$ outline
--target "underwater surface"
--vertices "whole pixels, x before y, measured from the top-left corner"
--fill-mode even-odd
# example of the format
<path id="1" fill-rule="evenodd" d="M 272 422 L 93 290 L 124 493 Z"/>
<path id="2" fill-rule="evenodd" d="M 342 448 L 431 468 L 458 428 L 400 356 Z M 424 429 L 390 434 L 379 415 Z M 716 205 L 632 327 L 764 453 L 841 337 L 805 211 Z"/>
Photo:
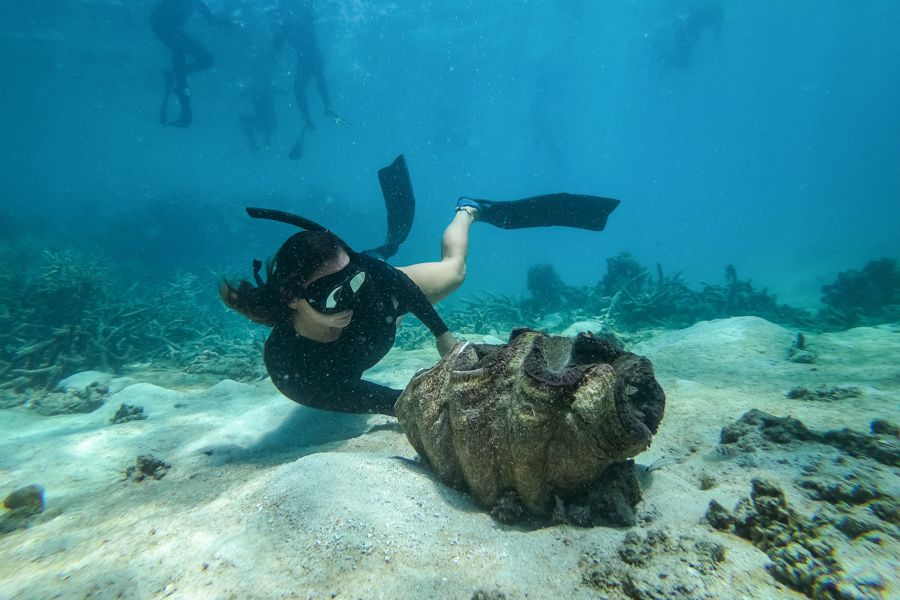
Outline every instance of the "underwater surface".
<path id="1" fill-rule="evenodd" d="M 34 0 L 2 3 L 0 109 L 6 118 L 0 143 L 0 589 L 0 598 L 884 598 L 898 595 L 898 408 L 900 404 L 900 47 L 896 1 L 522 0 L 419 2 L 344 0 Z M 619 199 L 602 232 L 562 226 L 502 230 L 486 217 L 472 225 L 465 284 L 435 309 L 463 345 L 442 361 L 430 331 L 410 314 L 399 323 L 393 348 L 365 377 L 418 401 L 394 416 L 322 412 L 290 401 L 271 384 L 262 356 L 269 330 L 224 307 L 217 291 L 222 278 L 253 280 L 253 259 L 267 260 L 296 227 L 247 217 L 247 205 L 287 211 L 321 223 L 359 251 L 384 245 L 389 225 L 377 171 L 404 154 L 416 198 L 413 228 L 389 264 L 400 266 L 440 259 L 441 236 L 462 196 L 506 201 L 559 192 Z M 572 421 L 587 394 L 604 417 L 588 437 L 603 447 L 578 453 Z M 529 454 L 517 444 L 529 438 L 570 452 Z M 455 418 L 423 426 L 428 401 Z M 452 365 L 434 398 L 427 378 Z M 495 439 L 476 427 L 494 422 L 511 437 Z M 506 401 L 504 416 L 470 410 Z M 521 381 L 538 381 L 533 396 L 521 392 Z"/>

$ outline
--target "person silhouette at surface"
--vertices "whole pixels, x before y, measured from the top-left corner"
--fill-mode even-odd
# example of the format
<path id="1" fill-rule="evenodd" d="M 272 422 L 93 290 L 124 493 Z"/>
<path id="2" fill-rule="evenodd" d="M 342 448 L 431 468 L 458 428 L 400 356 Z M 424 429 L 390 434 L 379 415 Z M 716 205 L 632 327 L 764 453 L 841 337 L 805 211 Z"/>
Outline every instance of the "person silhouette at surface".
<path id="1" fill-rule="evenodd" d="M 260 150 L 257 135 L 261 136 L 264 147 L 268 149 L 271 145 L 271 139 L 277 124 L 277 118 L 274 101 L 274 90 L 269 69 L 262 68 L 254 75 L 252 82 L 240 96 L 249 100 L 251 111 L 239 115 L 239 120 L 242 131 L 247 139 L 251 151 L 256 152 Z"/>
<path id="2" fill-rule="evenodd" d="M 304 121 L 303 129 L 297 141 L 289 154 L 290 159 L 298 159 L 302 156 L 304 137 L 306 132 L 316 127 L 310 115 L 306 92 L 310 80 L 315 79 L 324 107 L 324 114 L 339 124 L 340 118 L 332 107 L 328 86 L 324 73 L 324 63 L 317 39 L 311 0 L 281 0 L 281 20 L 275 36 L 274 51 L 278 53 L 287 41 L 297 53 L 294 88 L 296 102 Z"/>
<path id="3" fill-rule="evenodd" d="M 225 23 L 215 16 L 203 0 L 160 0 L 153 8 L 150 18 L 151 28 L 172 53 L 172 70 L 166 72 L 166 91 L 160 113 L 161 124 L 187 128 L 192 123 L 192 111 L 187 76 L 211 68 L 214 63 L 214 58 L 208 50 L 184 31 L 184 27 L 193 13 L 197 11 L 210 23 L 217 26 Z M 168 99 L 171 92 L 175 93 L 180 105 L 179 119 L 169 122 L 167 116 Z"/>
<path id="4" fill-rule="evenodd" d="M 693 51 L 706 31 L 714 31 L 717 37 L 721 32 L 724 20 L 724 8 L 719 0 L 691 0 L 675 4 L 670 29 L 657 43 L 656 53 L 665 70 L 672 68 L 685 69 L 691 67 Z"/>

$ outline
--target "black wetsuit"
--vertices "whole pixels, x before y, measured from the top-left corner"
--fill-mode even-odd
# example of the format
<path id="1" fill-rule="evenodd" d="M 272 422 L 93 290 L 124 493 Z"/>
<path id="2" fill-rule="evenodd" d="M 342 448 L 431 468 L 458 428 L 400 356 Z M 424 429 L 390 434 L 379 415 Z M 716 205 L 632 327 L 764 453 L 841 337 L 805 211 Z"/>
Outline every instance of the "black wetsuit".
<path id="1" fill-rule="evenodd" d="M 330 411 L 393 414 L 393 406 L 402 391 L 362 380 L 362 374 L 381 360 L 393 346 L 396 333 L 396 319 L 404 314 L 412 312 L 437 337 L 449 330 L 418 286 L 402 272 L 379 260 L 365 255 L 356 254 L 351 257 L 367 274 L 367 279 L 356 300 L 352 320 L 335 342 L 318 342 L 298 335 L 289 321 L 274 327 L 265 345 L 264 362 L 274 384 L 285 396 L 303 405 Z"/>
<path id="2" fill-rule="evenodd" d="M 184 27 L 192 13 L 196 10 L 211 24 L 218 24 L 219 20 L 213 14 L 203 0 L 161 0 L 154 8 L 150 16 L 151 27 L 164 44 L 172 51 L 172 68 L 177 92 L 187 87 L 187 76 L 212 67 L 214 63 L 213 55 L 198 42 L 183 31 Z M 193 63 L 187 64 L 187 56 L 193 57 Z"/>

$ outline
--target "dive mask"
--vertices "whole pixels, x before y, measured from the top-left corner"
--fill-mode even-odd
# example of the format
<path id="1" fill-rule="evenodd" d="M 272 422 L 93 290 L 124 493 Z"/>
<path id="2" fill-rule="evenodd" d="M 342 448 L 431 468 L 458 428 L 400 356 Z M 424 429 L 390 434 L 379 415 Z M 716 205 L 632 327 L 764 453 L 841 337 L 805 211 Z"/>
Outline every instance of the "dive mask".
<path id="1" fill-rule="evenodd" d="M 352 262 L 341 270 L 318 279 L 309 284 L 299 297 L 307 300 L 315 310 L 324 314 L 332 314 L 352 309 L 356 295 L 366 280 L 366 272 Z"/>

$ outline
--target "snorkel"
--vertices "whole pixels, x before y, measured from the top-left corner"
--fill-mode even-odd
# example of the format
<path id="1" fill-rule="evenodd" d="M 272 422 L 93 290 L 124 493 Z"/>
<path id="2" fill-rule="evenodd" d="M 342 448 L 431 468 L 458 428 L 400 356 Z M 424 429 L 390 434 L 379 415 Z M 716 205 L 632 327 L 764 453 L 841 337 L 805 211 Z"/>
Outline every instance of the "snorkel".
<path id="1" fill-rule="evenodd" d="M 272 220 L 296 226 L 306 231 L 325 233 L 334 238 L 338 246 L 344 249 L 350 257 L 350 263 L 339 271 L 320 278 L 301 288 L 296 283 L 292 284 L 282 276 L 278 283 L 293 288 L 292 297 L 306 300 L 317 311 L 324 314 L 332 314 L 351 309 L 356 295 L 365 281 L 367 274 L 354 259 L 357 254 L 343 240 L 328 229 L 315 222 L 295 214 L 273 209 L 247 207 L 246 211 L 251 218 Z M 264 285 L 260 272 L 263 262 L 254 258 L 253 265 L 254 279 L 259 287 Z M 269 282 L 280 272 L 276 269 L 275 273 L 269 275 Z M 296 276 L 288 276 L 292 281 Z"/>

